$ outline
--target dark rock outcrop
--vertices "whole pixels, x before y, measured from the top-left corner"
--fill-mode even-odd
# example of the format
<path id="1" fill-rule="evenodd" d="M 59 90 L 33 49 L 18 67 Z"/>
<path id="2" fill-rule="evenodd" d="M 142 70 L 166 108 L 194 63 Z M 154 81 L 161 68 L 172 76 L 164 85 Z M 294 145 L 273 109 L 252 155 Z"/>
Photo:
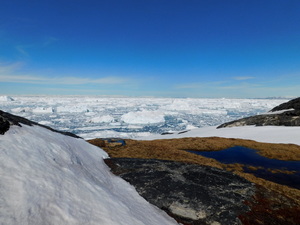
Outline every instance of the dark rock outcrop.
<path id="1" fill-rule="evenodd" d="M 151 203 L 164 210 L 183 224 L 241 224 L 238 216 L 250 210 L 243 202 L 249 200 L 254 193 L 255 186 L 248 181 L 234 174 L 216 168 L 191 164 L 160 160 L 150 159 L 137 159 L 111 158 L 104 161 L 111 167 L 113 173 L 120 176 L 131 184 L 137 189 L 138 193 Z"/>
<path id="2" fill-rule="evenodd" d="M 2 135 L 9 130 L 10 126 L 9 120 L 8 122 L 5 118 L 4 118 L 0 116 L 0 134 Z"/>
<path id="3" fill-rule="evenodd" d="M 291 109 L 300 110 L 300 96 L 299 98 L 293 99 L 285 103 L 281 104 L 280 105 L 275 107 L 271 110 L 269 111 L 272 112 L 283 110 Z"/>
<path id="4" fill-rule="evenodd" d="M 31 126 L 35 125 L 43 127 L 50 130 L 54 132 L 60 133 L 65 135 L 77 138 L 81 138 L 73 133 L 67 132 L 58 131 L 50 127 L 43 125 L 37 123 L 29 120 L 22 117 L 16 116 L 6 112 L 0 110 L 0 134 L 2 134 L 2 135 L 9 130 L 10 126 L 15 125 L 21 127 L 22 127 L 22 124 L 26 125 Z"/>
<path id="5" fill-rule="evenodd" d="M 218 128 L 228 127 L 245 126 L 249 125 L 262 126 L 300 126 L 300 98 L 297 98 L 282 104 L 270 110 L 269 114 L 265 114 L 248 117 L 229 122 L 223 124 L 217 127 Z"/>

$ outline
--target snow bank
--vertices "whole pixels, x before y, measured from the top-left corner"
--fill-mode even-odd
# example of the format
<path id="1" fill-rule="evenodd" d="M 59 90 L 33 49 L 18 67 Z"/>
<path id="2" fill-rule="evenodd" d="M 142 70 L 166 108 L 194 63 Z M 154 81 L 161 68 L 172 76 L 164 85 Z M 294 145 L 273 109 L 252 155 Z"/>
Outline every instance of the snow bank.
<path id="1" fill-rule="evenodd" d="M 151 205 L 138 195 L 134 188 L 120 178 L 113 175 L 103 161 L 107 154 L 100 149 L 87 143 L 83 140 L 69 137 L 53 132 L 38 126 L 30 127 L 23 125 L 22 129 L 14 125 L 4 136 L 0 135 L 0 167 L 1 177 L 0 194 L 1 198 L 0 211 L 0 224 L 11 224 L 34 225 L 47 224 L 80 225 L 84 224 L 97 225 L 129 225 L 178 224 L 163 212 Z"/>
<path id="2" fill-rule="evenodd" d="M 272 111 L 261 114 L 263 115 L 270 115 L 277 114 L 281 114 L 288 111 L 292 111 L 295 109 L 284 109 L 286 110 L 281 110 L 270 112 Z"/>
<path id="3" fill-rule="evenodd" d="M 121 120 L 129 124 L 150 124 L 161 123 L 165 122 L 164 115 L 165 114 L 159 111 L 138 111 L 136 112 L 130 112 L 123 115 L 122 114 Z"/>
<path id="4" fill-rule="evenodd" d="M 190 131 L 183 133 L 178 132 L 170 135 L 151 135 L 153 136 L 138 138 L 143 140 L 166 139 L 176 138 L 191 137 L 215 137 L 236 138 L 253 140 L 261 142 L 272 143 L 280 143 L 295 144 L 300 145 L 300 127 L 271 126 L 262 126 L 258 127 L 254 126 L 241 126 L 243 127 L 238 127 L 222 128 L 218 129 L 215 127 L 207 127 L 190 130 Z"/>

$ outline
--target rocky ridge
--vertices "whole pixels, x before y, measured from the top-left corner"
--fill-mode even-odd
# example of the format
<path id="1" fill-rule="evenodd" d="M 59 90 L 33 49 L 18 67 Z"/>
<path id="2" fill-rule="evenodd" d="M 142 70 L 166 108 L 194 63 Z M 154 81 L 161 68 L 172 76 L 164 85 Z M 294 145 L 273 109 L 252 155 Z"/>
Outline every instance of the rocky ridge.
<path id="1" fill-rule="evenodd" d="M 245 126 L 251 125 L 260 126 L 300 126 L 300 97 L 295 99 L 294 99 L 275 107 L 267 113 L 265 114 L 248 117 L 240 119 L 225 123 L 217 127 L 218 128 L 230 127 Z"/>
<path id="2" fill-rule="evenodd" d="M 50 127 L 34 122 L 19 116 L 13 115 L 4 111 L 0 110 L 0 134 L 3 135 L 10 129 L 10 126 L 15 125 L 21 127 L 22 127 L 22 124 L 30 126 L 34 126 L 34 125 L 43 127 L 50 130 L 54 132 L 60 133 L 65 135 L 77 138 L 81 138 L 80 137 L 72 133 L 68 132 L 58 131 Z"/>
<path id="3" fill-rule="evenodd" d="M 137 189 L 138 193 L 151 203 L 164 210 L 183 224 L 212 224 L 216 225 L 221 224 L 242 224 L 238 217 L 243 214 L 249 211 L 249 207 L 243 203 L 250 200 L 254 193 L 255 187 L 252 183 L 232 173 L 219 169 L 211 167 L 192 164 L 161 160 L 151 159 L 108 158 L 104 161 L 111 167 L 113 173 L 120 176 L 131 184 Z"/>
<path id="4" fill-rule="evenodd" d="M 254 184 L 232 173 L 216 168 L 201 165 L 172 161 L 152 159 L 124 158 L 110 158 L 105 160 L 106 164 L 110 167 L 113 173 L 123 178 L 136 188 L 137 192 L 149 202 L 165 211 L 182 225 L 214 225 L 233 224 L 256 225 L 262 224 L 275 225 L 297 224 L 300 218 L 299 209 L 299 204 L 288 198 L 271 190 L 269 190 L 260 185 Z"/>

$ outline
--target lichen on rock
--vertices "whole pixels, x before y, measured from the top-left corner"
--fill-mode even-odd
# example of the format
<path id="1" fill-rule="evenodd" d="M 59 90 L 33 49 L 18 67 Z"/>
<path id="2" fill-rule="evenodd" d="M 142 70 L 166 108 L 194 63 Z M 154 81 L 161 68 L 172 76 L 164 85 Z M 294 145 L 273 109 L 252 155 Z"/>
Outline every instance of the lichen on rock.
<path id="1" fill-rule="evenodd" d="M 110 158 L 105 160 L 107 164 L 111 167 L 113 173 L 118 175 L 133 185 L 137 189 L 138 193 L 151 203 L 162 209 L 184 224 L 210 224 L 214 223 L 227 224 L 240 224 L 238 216 L 250 210 L 243 202 L 249 200 L 255 191 L 254 185 L 250 182 L 232 173 L 219 169 L 206 166 L 162 160 L 148 159 Z"/>

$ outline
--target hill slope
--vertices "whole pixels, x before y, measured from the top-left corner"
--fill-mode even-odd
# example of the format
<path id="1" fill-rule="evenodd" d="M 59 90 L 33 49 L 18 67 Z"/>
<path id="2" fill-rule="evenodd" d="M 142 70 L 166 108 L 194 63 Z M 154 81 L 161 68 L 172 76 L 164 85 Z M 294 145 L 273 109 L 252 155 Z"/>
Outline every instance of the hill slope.
<path id="1" fill-rule="evenodd" d="M 123 180 L 113 175 L 103 161 L 107 154 L 100 149 L 87 143 L 83 140 L 60 134 L 39 126 L 22 125 L 22 127 L 12 126 L 4 135 L 0 135 L 0 171 L 1 175 L 0 194 L 0 224 L 33 224 L 73 224 L 91 224 L 130 225 L 177 224 L 174 220 L 158 209 L 151 205 L 138 195 L 135 189 Z"/>

